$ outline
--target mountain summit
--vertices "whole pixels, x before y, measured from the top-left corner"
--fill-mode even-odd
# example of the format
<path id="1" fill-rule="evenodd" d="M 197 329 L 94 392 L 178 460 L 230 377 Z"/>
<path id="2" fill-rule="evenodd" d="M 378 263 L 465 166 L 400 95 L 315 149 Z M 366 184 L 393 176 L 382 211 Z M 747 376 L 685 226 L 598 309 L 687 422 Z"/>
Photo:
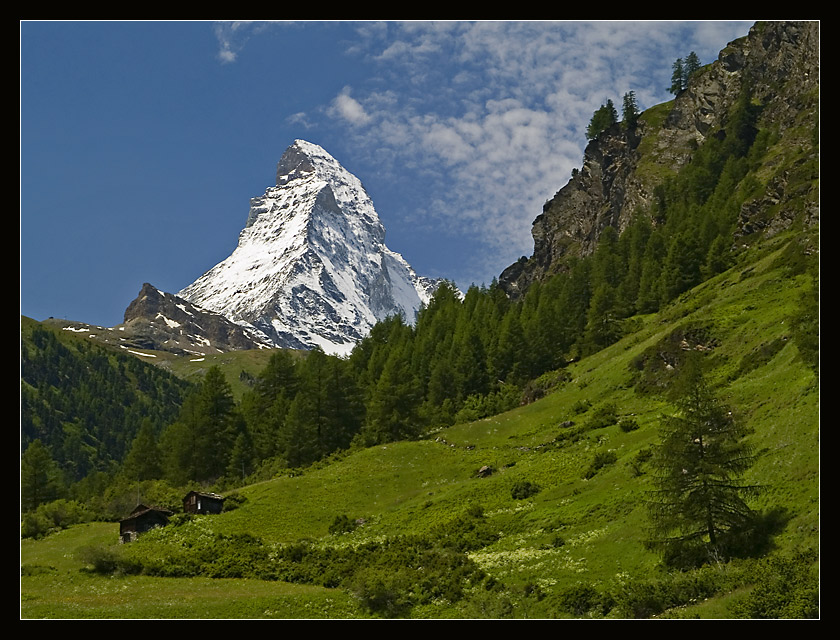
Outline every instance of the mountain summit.
<path id="1" fill-rule="evenodd" d="M 402 314 L 408 322 L 413 322 L 420 307 L 429 300 L 439 281 L 419 277 L 402 257 L 384 245 L 385 230 L 362 183 L 319 146 L 297 139 L 283 154 L 277 165 L 276 185 L 267 189 L 264 195 L 252 198 L 246 223 L 234 252 L 176 295 L 194 305 L 219 314 L 262 335 L 266 343 L 279 347 L 307 349 L 317 346 L 331 354 L 347 354 L 375 323 L 390 315 Z"/>

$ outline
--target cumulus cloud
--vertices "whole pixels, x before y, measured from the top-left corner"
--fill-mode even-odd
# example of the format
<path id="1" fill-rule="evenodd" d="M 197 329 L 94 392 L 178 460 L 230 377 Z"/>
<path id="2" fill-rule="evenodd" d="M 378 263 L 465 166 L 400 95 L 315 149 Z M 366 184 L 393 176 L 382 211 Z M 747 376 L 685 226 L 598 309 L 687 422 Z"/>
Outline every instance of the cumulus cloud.
<path id="1" fill-rule="evenodd" d="M 351 96 L 349 87 L 345 87 L 333 100 L 327 112 L 330 116 L 341 119 L 353 125 L 362 125 L 366 124 L 370 121 L 370 117 L 366 112 L 362 104 Z"/>

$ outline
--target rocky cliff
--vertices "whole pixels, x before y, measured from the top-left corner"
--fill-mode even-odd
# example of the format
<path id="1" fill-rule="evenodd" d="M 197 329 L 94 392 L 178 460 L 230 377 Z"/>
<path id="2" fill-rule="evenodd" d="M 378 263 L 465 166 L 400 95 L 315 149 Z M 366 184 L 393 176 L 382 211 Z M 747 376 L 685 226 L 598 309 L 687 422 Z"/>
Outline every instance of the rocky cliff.
<path id="1" fill-rule="evenodd" d="M 172 294 L 161 291 L 146 282 L 137 297 L 126 309 L 123 324 L 116 327 L 121 346 L 173 352 L 179 354 L 204 355 L 235 350 L 265 348 L 271 346 L 260 336 L 218 314 L 201 309 Z"/>
<path id="2" fill-rule="evenodd" d="M 586 146 L 582 166 L 556 195 L 544 205 L 543 211 L 533 222 L 534 253 L 530 258 L 524 257 L 503 271 L 498 281 L 512 298 L 523 294 L 531 283 L 563 270 L 569 258 L 591 255 L 604 228 L 610 226 L 620 232 L 627 227 L 635 211 L 650 208 L 656 186 L 690 162 L 695 151 L 711 136 L 726 137 L 730 114 L 744 87 L 749 89 L 752 101 L 761 108 L 758 127 L 772 131 L 775 148 L 758 174 L 765 187 L 762 194 L 744 203 L 733 243 L 762 232 L 771 233 L 787 227 L 798 219 L 808 224 L 818 221 L 818 165 L 817 152 L 819 101 L 819 22 L 768 22 L 755 24 L 748 35 L 728 44 L 717 60 L 694 73 L 687 87 L 671 101 L 644 111 L 635 129 L 627 131 L 621 122 L 603 132 Z"/>

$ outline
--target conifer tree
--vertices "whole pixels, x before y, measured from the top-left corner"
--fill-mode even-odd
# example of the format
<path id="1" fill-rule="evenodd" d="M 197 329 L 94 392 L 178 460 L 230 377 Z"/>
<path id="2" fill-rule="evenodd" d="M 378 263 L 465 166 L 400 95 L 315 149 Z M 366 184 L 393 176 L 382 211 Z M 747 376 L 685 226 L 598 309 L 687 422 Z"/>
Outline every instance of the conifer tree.
<path id="1" fill-rule="evenodd" d="M 628 130 L 634 130 L 638 121 L 639 112 L 634 91 L 630 91 L 624 94 L 623 103 L 622 115 L 625 126 Z"/>
<path id="2" fill-rule="evenodd" d="M 384 443 L 416 437 L 420 432 L 420 427 L 417 410 L 421 403 L 422 397 L 418 382 L 409 367 L 409 361 L 404 350 L 394 350 L 387 359 L 367 407 L 367 415 L 361 433 L 364 442 L 368 445 Z"/>
<path id="3" fill-rule="evenodd" d="M 21 457 L 21 505 L 24 510 L 33 510 L 41 504 L 58 498 L 61 488 L 60 471 L 48 448 L 39 439 L 35 439 L 28 446 Z"/>
<path id="4" fill-rule="evenodd" d="M 617 122 L 618 117 L 617 112 L 611 99 L 607 99 L 606 103 L 601 105 L 594 113 L 587 128 L 587 138 L 590 140 L 597 138 L 599 134 L 610 127 Z"/>
<path id="5" fill-rule="evenodd" d="M 699 283 L 702 260 L 695 237 L 691 232 L 686 231 L 676 235 L 671 241 L 662 271 L 662 295 L 661 302 L 666 303 Z"/>
<path id="6" fill-rule="evenodd" d="M 691 51 L 685 58 L 683 68 L 683 87 L 686 87 L 691 77 L 700 67 L 700 63 L 699 58 L 695 52 Z"/>
<path id="7" fill-rule="evenodd" d="M 583 341 L 585 353 L 593 353 L 617 341 L 621 336 L 621 327 L 616 310 L 616 293 L 614 288 L 605 283 L 599 286 L 593 294 L 588 313 L 588 318 Z"/>
<path id="8" fill-rule="evenodd" d="M 232 447 L 240 430 L 244 429 L 244 424 L 240 420 L 230 386 L 219 367 L 215 366 L 209 369 L 199 389 L 186 397 L 177 421 L 167 428 L 161 438 L 161 446 L 165 460 L 166 474 L 176 484 L 183 484 L 190 481 L 205 482 L 215 480 L 226 472 Z"/>
<path id="9" fill-rule="evenodd" d="M 656 229 L 651 233 L 646 246 L 642 262 L 641 277 L 639 283 L 639 290 L 636 303 L 637 310 L 641 313 L 650 313 L 658 310 L 662 296 L 661 279 L 662 263 L 666 255 L 667 251 L 664 239 L 660 230 Z"/>
<path id="10" fill-rule="evenodd" d="M 124 461 L 122 471 L 127 478 L 140 481 L 157 479 L 162 476 L 162 460 L 153 423 L 150 419 L 144 418 L 140 428 Z"/>
<path id="11" fill-rule="evenodd" d="M 744 500 L 759 489 L 740 480 L 753 461 L 752 449 L 743 441 L 749 430 L 737 422 L 728 407 L 716 396 L 704 379 L 698 356 L 685 360 L 682 373 L 673 391 L 678 414 L 662 418 L 661 441 L 654 453 L 654 486 L 648 505 L 651 524 L 651 536 L 647 543 L 649 547 L 662 551 L 667 562 L 674 563 L 693 562 L 731 553 L 739 537 L 748 532 L 753 521 L 753 513 Z"/>
<path id="12" fill-rule="evenodd" d="M 678 58 L 673 64 L 672 69 L 671 87 L 669 88 L 669 92 L 675 95 L 679 94 L 684 88 L 684 77 L 685 79 L 684 67 L 682 58 Z"/>

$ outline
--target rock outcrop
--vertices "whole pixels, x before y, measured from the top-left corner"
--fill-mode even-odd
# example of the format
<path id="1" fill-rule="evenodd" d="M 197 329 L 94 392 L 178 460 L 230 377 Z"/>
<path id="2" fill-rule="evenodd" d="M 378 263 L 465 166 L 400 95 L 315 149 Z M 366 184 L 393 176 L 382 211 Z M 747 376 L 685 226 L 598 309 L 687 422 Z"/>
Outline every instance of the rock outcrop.
<path id="1" fill-rule="evenodd" d="M 216 313 L 201 309 L 172 294 L 161 291 L 146 282 L 137 297 L 126 309 L 123 324 L 115 327 L 115 335 L 119 336 L 121 346 L 172 352 L 178 354 L 205 355 L 236 350 L 263 348 L 271 346 L 264 338 Z"/>
<path id="2" fill-rule="evenodd" d="M 524 257 L 503 271 L 498 282 L 511 298 L 523 295 L 531 283 L 563 270 L 569 257 L 591 255 L 605 227 L 610 226 L 620 232 L 626 228 L 636 210 L 650 207 L 655 187 L 666 177 L 675 174 L 690 161 L 695 150 L 710 136 L 725 136 L 729 115 L 744 88 L 749 88 L 752 101 L 762 107 L 758 126 L 772 130 L 778 151 L 761 171 L 768 186 L 763 194 L 745 203 L 734 242 L 756 233 L 773 233 L 790 225 L 797 218 L 809 223 L 818 221 L 816 140 L 819 104 L 819 22 L 771 22 L 755 24 L 748 35 L 735 41 L 722 50 L 717 61 L 700 69 L 673 101 L 653 107 L 642 114 L 635 129 L 628 132 L 619 122 L 586 145 L 582 166 L 545 206 L 533 223 L 534 252 L 530 258 Z"/>

